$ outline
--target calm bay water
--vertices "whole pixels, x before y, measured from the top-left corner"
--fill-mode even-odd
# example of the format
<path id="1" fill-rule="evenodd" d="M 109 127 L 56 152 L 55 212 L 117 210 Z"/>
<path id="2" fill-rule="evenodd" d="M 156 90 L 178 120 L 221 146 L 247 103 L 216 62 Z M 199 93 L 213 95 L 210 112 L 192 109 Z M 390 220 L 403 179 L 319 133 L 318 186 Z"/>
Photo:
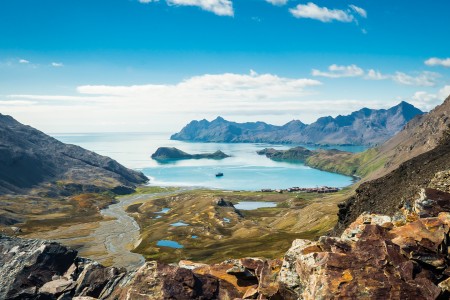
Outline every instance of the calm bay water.
<path id="1" fill-rule="evenodd" d="M 69 134 L 59 133 L 52 136 L 66 143 L 74 144 L 103 155 L 111 157 L 127 167 L 140 170 L 149 177 L 151 185 L 170 186 L 191 186 L 235 190 L 257 190 L 265 188 L 312 187 L 324 185 L 338 187 L 343 187 L 351 184 L 353 179 L 347 176 L 322 171 L 310 168 L 300 163 L 275 162 L 263 156 L 257 155 L 255 151 L 268 147 L 279 149 L 288 149 L 294 145 L 257 144 L 197 143 L 174 141 L 169 140 L 170 133 L 83 133 Z M 169 163 L 161 164 L 149 158 L 158 147 L 163 147 L 175 147 L 191 154 L 214 152 L 219 149 L 232 157 L 221 160 L 210 160 L 206 159 L 174 161 Z M 341 150 L 356 152 L 363 151 L 364 147 L 347 146 L 335 147 Z M 214 177 L 217 172 L 222 172 L 225 176 L 218 178 Z"/>

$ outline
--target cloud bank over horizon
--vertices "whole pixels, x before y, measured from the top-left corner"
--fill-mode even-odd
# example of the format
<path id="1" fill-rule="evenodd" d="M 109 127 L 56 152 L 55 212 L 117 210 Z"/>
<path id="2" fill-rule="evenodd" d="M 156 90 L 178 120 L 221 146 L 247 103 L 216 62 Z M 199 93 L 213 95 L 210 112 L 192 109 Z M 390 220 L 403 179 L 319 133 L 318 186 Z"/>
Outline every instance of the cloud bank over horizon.
<path id="1" fill-rule="evenodd" d="M 137 131 L 141 128 L 145 131 L 176 130 L 192 119 L 214 118 L 219 115 L 237 121 L 263 121 L 279 124 L 283 124 L 293 119 L 299 119 L 306 123 L 311 123 L 321 116 L 347 114 L 364 107 L 377 108 L 387 108 L 397 104 L 402 100 L 406 100 L 424 110 L 429 110 L 444 100 L 446 92 L 450 94 L 450 85 L 445 86 L 432 93 L 424 91 L 418 91 L 408 99 L 392 99 L 386 102 L 375 99 L 369 102 L 364 100 L 331 98 L 321 94 L 322 81 L 309 78 L 289 78 L 267 73 L 263 75 L 251 70 L 248 74 L 225 73 L 221 74 L 207 74 L 191 77 L 174 84 L 114 85 L 87 85 L 77 86 L 75 95 L 40 95 L 24 94 L 8 95 L 0 99 L 0 110 L 4 113 L 9 113 L 28 122 L 43 124 L 43 130 L 56 131 L 46 127 L 56 123 L 60 124 L 57 131 L 62 132 L 121 131 Z M 344 77 L 360 77 L 364 80 L 365 71 L 355 65 L 329 67 L 331 74 L 315 74 L 333 79 Z M 172 119 L 171 124 L 166 123 L 168 119 Z"/>

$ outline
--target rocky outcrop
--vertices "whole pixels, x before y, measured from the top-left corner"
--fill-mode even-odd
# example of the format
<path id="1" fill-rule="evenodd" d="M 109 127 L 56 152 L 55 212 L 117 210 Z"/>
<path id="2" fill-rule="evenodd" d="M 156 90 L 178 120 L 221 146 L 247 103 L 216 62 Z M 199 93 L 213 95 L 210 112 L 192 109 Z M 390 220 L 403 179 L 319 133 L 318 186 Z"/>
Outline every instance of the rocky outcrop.
<path id="1" fill-rule="evenodd" d="M 295 293 L 294 299 L 433 299 L 440 297 L 445 300 L 449 296 L 448 291 L 450 260 L 448 255 L 449 237 L 450 213 L 440 213 L 437 217 L 423 218 L 397 226 L 392 223 L 390 217 L 378 215 L 361 215 L 339 238 L 329 237 L 322 237 L 316 242 L 304 240 L 296 240 L 284 259 L 279 280 L 283 288 Z"/>
<path id="2" fill-rule="evenodd" d="M 250 299 L 284 299 L 280 293 L 278 278 L 278 274 L 280 270 L 281 264 L 281 260 L 272 260 L 261 258 L 243 258 L 241 259 L 229 260 L 219 264 L 199 266 L 199 267 L 193 269 L 193 272 L 199 274 L 208 274 L 224 280 L 233 285 L 240 295 L 239 298 Z"/>
<path id="3" fill-rule="evenodd" d="M 45 190 L 50 190 L 49 194 L 66 196 L 74 193 L 85 192 L 99 192 L 116 189 L 120 190 L 129 189 L 148 180 L 142 173 L 131 170 L 123 166 L 114 160 L 74 145 L 65 144 L 29 126 L 24 125 L 16 121 L 12 117 L 0 114 L 0 194 L 28 194 L 32 188 L 39 188 Z"/>
<path id="4" fill-rule="evenodd" d="M 401 102 L 400 104 L 389 109 L 383 109 L 377 110 L 365 108 L 346 116 L 324 117 L 309 125 L 304 124 L 296 119 L 282 126 L 277 126 L 259 122 L 238 123 L 227 121 L 220 117 L 210 122 L 205 120 L 193 121 L 187 125 L 178 133 L 172 135 L 171 139 L 208 142 L 247 142 L 286 143 L 331 144 L 373 145 L 382 143 L 400 131 L 406 123 L 416 116 L 422 114 L 420 110 L 405 102 Z"/>
<path id="5" fill-rule="evenodd" d="M 159 147 L 156 152 L 151 155 L 152 159 L 160 161 L 172 160 L 195 159 L 223 159 L 231 156 L 226 154 L 219 150 L 213 153 L 191 154 L 189 154 L 183 151 L 173 147 Z"/>
<path id="6" fill-rule="evenodd" d="M 237 290 L 228 282 L 207 274 L 197 274 L 188 269 L 154 262 L 148 262 L 135 271 L 130 272 L 112 267 L 105 267 L 90 260 L 78 257 L 75 251 L 53 242 L 13 238 L 0 235 L 0 299 L 75 299 L 85 297 L 92 297 L 88 299 L 233 299 L 240 296 Z"/>
<path id="7" fill-rule="evenodd" d="M 217 198 L 219 199 L 214 200 L 214 204 L 219 207 L 227 209 L 233 212 L 239 216 L 239 217 L 243 217 L 243 214 L 237 209 L 235 207 L 231 201 L 228 201 L 222 198 Z"/>
<path id="8" fill-rule="evenodd" d="M 19 299 L 38 294 L 40 289 L 47 283 L 57 279 L 64 275 L 74 262 L 77 254 L 74 250 L 68 249 L 56 243 L 36 240 L 26 240 L 14 238 L 10 238 L 0 235 L 0 299 Z M 48 286 L 42 290 L 46 291 L 57 288 Z M 66 278 L 64 282 L 69 282 L 70 278 Z M 57 284 L 60 288 L 62 283 Z"/>

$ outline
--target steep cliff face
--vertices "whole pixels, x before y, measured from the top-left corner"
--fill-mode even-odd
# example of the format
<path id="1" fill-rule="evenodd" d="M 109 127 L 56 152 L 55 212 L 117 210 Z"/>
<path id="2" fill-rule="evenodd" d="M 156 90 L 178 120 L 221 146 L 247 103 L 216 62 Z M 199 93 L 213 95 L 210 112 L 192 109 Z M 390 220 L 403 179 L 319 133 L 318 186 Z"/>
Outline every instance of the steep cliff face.
<path id="1" fill-rule="evenodd" d="M 20 194 L 27 193 L 30 189 L 48 184 L 54 184 L 59 183 L 59 187 L 68 186 L 68 190 L 73 189 L 89 189 L 93 191 L 110 190 L 121 187 L 130 188 L 137 184 L 146 182 L 147 178 L 141 173 L 128 169 L 112 159 L 97 154 L 74 145 L 65 144 L 29 126 L 24 125 L 18 122 L 11 117 L 0 114 L 0 194 Z"/>
<path id="2" fill-rule="evenodd" d="M 211 142 L 253 142 L 286 143 L 331 144 L 376 145 L 385 141 L 401 130 L 403 126 L 415 116 L 422 114 L 420 110 L 405 102 L 401 102 L 400 104 L 389 109 L 376 110 L 365 108 L 346 116 L 330 117 L 324 117 L 309 125 L 304 124 L 296 119 L 282 126 L 275 126 L 261 122 L 251 123 L 237 123 L 227 121 L 220 117 L 210 122 L 205 120 L 199 121 L 193 121 L 183 128 L 180 132 L 173 135 L 170 139 L 181 140 Z"/>

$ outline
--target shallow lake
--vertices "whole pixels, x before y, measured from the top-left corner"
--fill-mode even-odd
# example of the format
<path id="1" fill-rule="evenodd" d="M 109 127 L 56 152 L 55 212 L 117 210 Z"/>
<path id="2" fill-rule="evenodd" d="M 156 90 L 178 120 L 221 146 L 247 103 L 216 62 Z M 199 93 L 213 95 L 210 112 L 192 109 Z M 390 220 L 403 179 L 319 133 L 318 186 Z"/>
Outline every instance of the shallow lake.
<path id="1" fill-rule="evenodd" d="M 168 247 L 178 249 L 185 247 L 177 242 L 169 240 L 160 240 L 157 242 L 157 246 Z"/>
<path id="2" fill-rule="evenodd" d="M 277 204 L 274 202 L 262 202 L 254 201 L 256 202 L 250 201 L 242 201 L 235 205 L 234 205 L 236 209 L 243 210 L 254 210 L 260 208 L 267 208 L 276 207 Z"/>

